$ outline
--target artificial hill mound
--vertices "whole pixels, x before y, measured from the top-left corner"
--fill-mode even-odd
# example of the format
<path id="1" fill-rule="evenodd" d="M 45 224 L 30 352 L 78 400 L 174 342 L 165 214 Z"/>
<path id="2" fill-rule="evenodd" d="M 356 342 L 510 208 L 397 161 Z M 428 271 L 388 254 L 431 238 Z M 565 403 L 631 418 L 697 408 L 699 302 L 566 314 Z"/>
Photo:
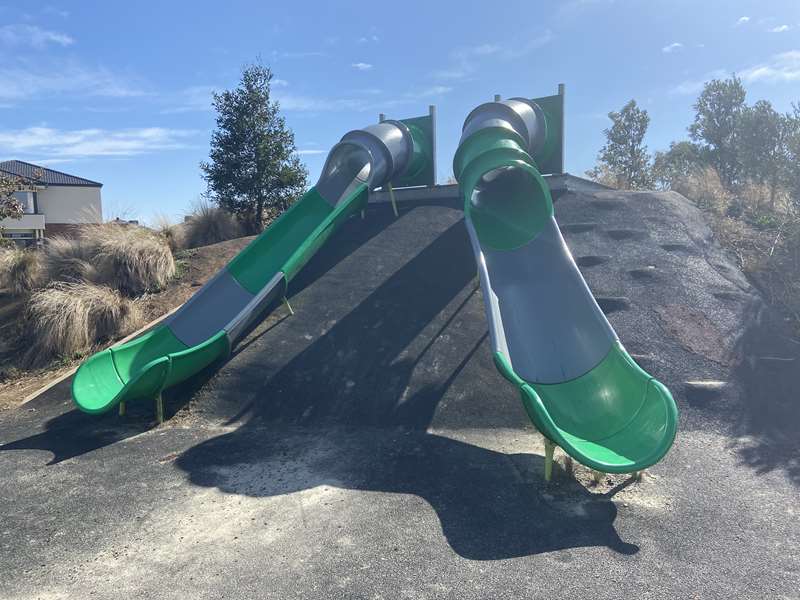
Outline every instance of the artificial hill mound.
<path id="1" fill-rule="evenodd" d="M 95 594 L 99 597 L 394 597 L 399 594 L 469 598 L 538 596 L 552 597 L 793 597 L 800 586 L 800 557 L 784 550 L 786 541 L 800 538 L 800 524 L 793 518 L 800 479 L 796 432 L 800 421 L 791 391 L 792 347 L 753 288 L 714 239 L 700 212 L 680 194 L 602 191 L 574 181 L 556 199 L 556 213 L 574 257 L 623 342 L 651 373 L 670 387 L 682 411 L 675 447 L 639 484 L 611 475 L 594 487 L 581 466 L 568 473 L 563 458 L 550 486 L 542 478 L 542 447 L 513 390 L 494 369 L 472 255 L 458 202 L 448 198 L 401 203 L 398 219 L 387 205 L 371 205 L 364 220 L 353 217 L 312 259 L 289 293 L 295 316 L 280 307 L 248 336 L 225 363 L 167 394 L 169 422 L 155 428 L 151 403 L 129 404 L 129 417 L 84 415 L 71 408 L 66 381 L 22 409 L 0 415 L 0 467 L 6 478 L 1 506 L 11 507 L 0 542 L 15 549 L 0 556 L 7 598 Z"/>

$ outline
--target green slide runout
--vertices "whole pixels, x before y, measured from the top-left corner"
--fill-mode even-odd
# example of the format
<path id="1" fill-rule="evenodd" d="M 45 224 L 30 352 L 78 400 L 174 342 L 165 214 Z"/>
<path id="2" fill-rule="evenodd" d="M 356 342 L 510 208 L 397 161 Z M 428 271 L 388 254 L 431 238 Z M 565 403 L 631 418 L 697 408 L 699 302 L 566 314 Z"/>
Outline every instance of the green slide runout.
<path id="1" fill-rule="evenodd" d="M 466 120 L 453 167 L 465 202 L 465 219 L 477 261 L 497 370 L 518 389 L 525 409 L 534 426 L 549 440 L 585 466 L 607 473 L 628 473 L 640 471 L 658 462 L 669 450 L 677 433 L 678 409 L 668 389 L 644 370 L 628 354 L 598 306 L 572 258 L 555 221 L 549 188 L 538 170 L 536 158 L 547 146 L 548 115 L 531 100 L 515 99 L 481 105 Z M 546 459 L 545 478 L 549 478 L 550 450 Z"/>
<path id="2" fill-rule="evenodd" d="M 262 319 L 286 293 L 287 287 L 304 266 L 345 220 L 367 206 L 369 190 L 399 181 L 412 186 L 426 183 L 431 176 L 432 137 L 433 125 L 430 116 L 400 121 L 387 121 L 349 132 L 331 149 L 317 185 L 310 190 L 198 291 L 175 313 L 155 328 L 129 342 L 102 351 L 92 356 L 78 369 L 72 384 L 72 399 L 80 409 L 89 413 L 104 413 L 122 401 L 159 397 L 162 390 L 187 379 L 217 360 L 228 355 L 248 329 Z M 157 403 L 159 418 L 163 404 Z"/>

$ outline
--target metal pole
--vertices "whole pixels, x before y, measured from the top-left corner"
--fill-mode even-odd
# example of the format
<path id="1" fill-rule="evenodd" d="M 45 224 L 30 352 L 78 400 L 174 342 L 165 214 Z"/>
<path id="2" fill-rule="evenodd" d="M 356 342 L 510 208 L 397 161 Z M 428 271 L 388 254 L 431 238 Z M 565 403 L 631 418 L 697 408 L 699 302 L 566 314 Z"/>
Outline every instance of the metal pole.
<path id="1" fill-rule="evenodd" d="M 436 141 L 437 133 L 437 126 L 436 105 L 429 105 L 429 114 L 431 118 L 432 128 L 431 126 L 432 136 L 432 160 L 433 180 L 429 187 L 435 186 L 437 181 L 437 159 L 436 155 L 437 151 L 437 145 Z"/>
<path id="2" fill-rule="evenodd" d="M 561 173 L 565 173 L 565 123 L 566 119 L 565 108 L 565 83 L 558 83 L 558 94 L 561 98 L 562 110 L 562 124 L 560 138 L 561 136 Z"/>
<path id="3" fill-rule="evenodd" d="M 494 97 L 494 102 L 500 102 L 501 100 L 501 95 L 497 94 L 495 94 Z"/>
<path id="4" fill-rule="evenodd" d="M 384 113 L 380 113 L 379 116 L 379 122 L 383 122 L 386 120 L 386 116 Z"/>

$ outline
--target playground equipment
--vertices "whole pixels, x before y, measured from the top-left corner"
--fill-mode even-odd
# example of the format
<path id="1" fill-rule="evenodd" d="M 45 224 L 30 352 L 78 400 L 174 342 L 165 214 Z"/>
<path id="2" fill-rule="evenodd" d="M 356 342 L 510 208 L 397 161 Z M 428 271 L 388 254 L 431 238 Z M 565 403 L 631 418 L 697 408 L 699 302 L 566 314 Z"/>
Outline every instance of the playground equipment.
<path id="1" fill-rule="evenodd" d="M 537 100 L 518 98 L 481 104 L 467 116 L 453 165 L 464 202 L 465 220 L 477 262 L 496 367 L 505 378 L 518 387 L 527 413 L 546 441 L 545 479 L 550 479 L 555 444 L 585 466 L 607 473 L 635 473 L 658 462 L 670 448 L 676 434 L 677 407 L 668 389 L 638 366 L 624 348 L 588 288 L 563 239 L 554 216 L 550 191 L 540 172 L 558 160 L 564 118 L 550 97 Z"/>
<path id="2" fill-rule="evenodd" d="M 119 404 L 121 414 L 127 401 L 155 397 L 158 421 L 163 421 L 162 390 L 185 380 L 220 358 L 228 355 L 237 342 L 282 299 L 291 312 L 286 296 L 291 281 L 345 219 L 365 207 L 369 190 L 385 186 L 391 193 L 392 185 L 407 186 L 433 184 L 434 118 L 432 109 L 430 115 L 401 121 L 389 120 L 347 133 L 331 150 L 317 184 L 200 289 L 177 312 L 155 328 L 129 342 L 95 354 L 78 369 L 72 384 L 73 400 L 82 411 L 101 414 Z"/>

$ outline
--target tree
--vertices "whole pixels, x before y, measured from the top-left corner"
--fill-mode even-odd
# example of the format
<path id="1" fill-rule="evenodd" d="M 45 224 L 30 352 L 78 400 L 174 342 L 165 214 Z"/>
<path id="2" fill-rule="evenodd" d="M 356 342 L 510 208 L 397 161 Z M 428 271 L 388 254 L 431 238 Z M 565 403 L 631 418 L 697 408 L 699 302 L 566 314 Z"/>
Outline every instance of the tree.
<path id="1" fill-rule="evenodd" d="M 20 202 L 14 195 L 15 192 L 33 186 L 41 177 L 41 171 L 37 169 L 33 174 L 32 178 L 26 178 L 0 171 L 0 221 L 4 219 L 20 219 L 23 215 L 24 208 Z M 0 225 L 0 242 L 2 242 L 2 235 L 3 227 Z"/>
<path id="2" fill-rule="evenodd" d="M 706 162 L 702 149 L 696 144 L 687 141 L 671 142 L 669 149 L 665 152 L 661 151 L 656 152 L 653 163 L 653 178 L 656 184 L 660 189 L 667 190 L 671 189 L 675 183 L 684 179 L 695 170 L 704 166 Z"/>
<path id="3" fill-rule="evenodd" d="M 787 171 L 786 183 L 794 202 L 796 206 L 800 206 L 800 103 L 793 105 L 793 112 L 785 115 L 784 119 L 788 168 Z"/>
<path id="4" fill-rule="evenodd" d="M 209 197 L 222 208 L 238 216 L 248 234 L 256 234 L 263 230 L 267 208 L 283 212 L 305 190 L 307 172 L 297 156 L 293 133 L 281 115 L 278 102 L 271 99 L 270 86 L 273 75 L 270 69 L 257 63 L 244 68 L 238 88 L 213 94 L 213 105 L 217 113 L 216 124 L 211 140 L 210 162 L 200 164 L 208 187 Z"/>
<path id="5" fill-rule="evenodd" d="M 702 144 L 711 164 L 715 167 L 723 183 L 730 189 L 741 181 L 741 166 L 737 149 L 738 145 L 737 136 L 740 117 L 745 108 L 746 92 L 739 78 L 734 75 L 730 80 L 713 80 L 705 84 L 704 88 L 693 107 L 696 113 L 693 124 L 688 128 L 691 139 Z"/>
<path id="6" fill-rule="evenodd" d="M 777 191 L 785 184 L 790 167 L 787 146 L 789 130 L 787 118 L 775 111 L 769 101 L 760 100 L 751 107 L 745 107 L 739 117 L 737 141 L 737 152 L 743 176 L 748 180 L 768 187 L 770 191 L 770 208 L 774 210 Z"/>
<path id="7" fill-rule="evenodd" d="M 649 153 L 643 142 L 650 120 L 647 110 L 639 109 L 635 100 L 631 100 L 618 112 L 610 112 L 608 116 L 613 125 L 603 131 L 607 141 L 598 155 L 598 167 L 594 170 L 600 173 L 604 170 L 611 173 L 616 177 L 618 186 L 633 189 L 645 189 L 652 185 Z"/>

